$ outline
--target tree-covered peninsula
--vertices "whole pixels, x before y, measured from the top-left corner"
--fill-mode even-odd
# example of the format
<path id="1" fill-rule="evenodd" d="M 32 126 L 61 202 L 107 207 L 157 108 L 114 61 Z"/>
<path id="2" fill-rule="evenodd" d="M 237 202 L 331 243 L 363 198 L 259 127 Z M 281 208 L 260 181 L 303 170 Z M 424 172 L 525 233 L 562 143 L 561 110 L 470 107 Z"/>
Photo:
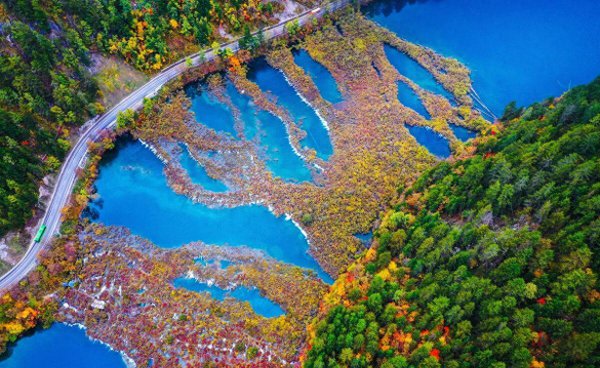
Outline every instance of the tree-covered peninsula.
<path id="1" fill-rule="evenodd" d="M 502 120 L 477 141 L 475 152 L 450 162 L 442 162 L 426 172 L 411 186 L 400 189 L 403 198 L 382 218 L 372 247 L 340 276 L 326 297 L 320 318 L 312 326 L 310 347 L 305 363 L 306 367 L 570 367 L 591 367 L 600 365 L 600 295 L 597 283 L 600 262 L 596 254 L 600 246 L 600 78 L 589 85 L 575 88 L 560 98 L 547 100 L 524 109 L 509 105 Z"/>

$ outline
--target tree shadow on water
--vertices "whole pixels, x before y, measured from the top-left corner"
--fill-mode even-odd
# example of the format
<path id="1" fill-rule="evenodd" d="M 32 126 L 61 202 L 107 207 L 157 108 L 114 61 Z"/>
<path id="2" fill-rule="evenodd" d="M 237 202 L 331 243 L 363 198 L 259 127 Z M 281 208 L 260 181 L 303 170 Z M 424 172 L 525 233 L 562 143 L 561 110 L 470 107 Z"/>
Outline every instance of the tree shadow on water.
<path id="1" fill-rule="evenodd" d="M 371 16 L 381 15 L 388 16 L 394 12 L 399 12 L 407 5 L 412 5 L 421 3 L 425 3 L 431 1 L 440 2 L 445 0 L 376 0 L 371 2 L 367 5 L 363 7 L 363 11 L 366 15 Z"/>

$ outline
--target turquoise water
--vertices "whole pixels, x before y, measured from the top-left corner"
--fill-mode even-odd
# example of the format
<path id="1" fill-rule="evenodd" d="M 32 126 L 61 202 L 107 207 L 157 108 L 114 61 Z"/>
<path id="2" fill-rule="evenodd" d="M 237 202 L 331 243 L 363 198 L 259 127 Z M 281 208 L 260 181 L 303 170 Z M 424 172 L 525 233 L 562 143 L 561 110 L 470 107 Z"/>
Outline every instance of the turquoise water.
<path id="1" fill-rule="evenodd" d="M 329 158 L 333 152 L 333 148 L 327 130 L 316 114 L 314 110 L 298 96 L 293 88 L 287 83 L 283 74 L 279 71 L 269 65 L 264 58 L 259 58 L 249 64 L 248 78 L 259 86 L 264 92 L 268 92 L 277 98 L 277 103 L 286 108 L 297 123 L 301 123 L 301 128 L 307 132 L 307 136 L 301 143 L 316 150 L 317 156 L 325 160 Z"/>
<path id="2" fill-rule="evenodd" d="M 420 126 L 405 125 L 406 127 L 416 140 L 420 144 L 429 150 L 430 153 L 441 158 L 445 158 L 449 157 L 451 153 L 450 149 L 449 144 L 446 138 L 435 132 L 432 129 Z"/>
<path id="3" fill-rule="evenodd" d="M 16 344 L 10 348 L 5 358 L 0 361 L 0 368 L 29 368 L 33 367 L 56 368 L 117 368 L 126 366 L 120 354 L 97 342 L 92 341 L 86 336 L 85 331 L 77 327 L 56 323 L 47 330 L 37 330 L 33 334 L 29 334 L 18 340 Z"/>
<path id="4" fill-rule="evenodd" d="M 186 147 L 181 144 L 182 152 L 180 158 L 180 163 L 187 172 L 192 182 L 201 186 L 207 190 L 215 192 L 223 192 L 227 190 L 227 186 L 220 181 L 209 176 L 203 166 L 193 159 Z"/>
<path id="5" fill-rule="evenodd" d="M 455 124 L 449 123 L 450 128 L 458 139 L 464 142 L 470 139 L 475 137 L 478 133 L 474 131 L 469 129 Z"/>
<path id="6" fill-rule="evenodd" d="M 229 267 L 232 263 L 232 262 L 225 260 L 220 260 L 219 263 L 219 265 L 221 269 L 225 269 Z"/>
<path id="7" fill-rule="evenodd" d="M 524 0 L 509 2 L 502 0 L 473 1 L 469 0 L 413 1 L 392 0 L 375 2 L 365 8 L 370 18 L 408 40 L 427 46 L 444 55 L 454 57 L 466 64 L 472 72 L 474 87 L 484 102 L 496 115 L 500 116 L 508 102 L 515 100 L 522 106 L 551 96 L 559 95 L 571 86 L 591 82 L 600 72 L 600 20 L 600 0 L 550 0 L 546 1 Z"/>
<path id="8" fill-rule="evenodd" d="M 178 288 L 182 288 L 196 292 L 208 292 L 213 298 L 221 301 L 225 299 L 225 297 L 230 297 L 244 302 L 248 302 L 256 313 L 267 318 L 277 317 L 285 314 L 285 312 L 279 305 L 260 295 L 260 292 L 255 288 L 250 289 L 243 286 L 240 286 L 233 290 L 224 290 L 215 285 L 209 285 L 190 278 L 178 278 L 174 280 L 173 285 Z"/>
<path id="9" fill-rule="evenodd" d="M 329 71 L 322 65 L 313 59 L 305 49 L 293 50 L 294 62 L 304 70 L 311 78 L 317 87 L 322 97 L 332 103 L 337 103 L 342 101 L 343 99 L 335 80 Z"/>
<path id="10" fill-rule="evenodd" d="M 267 166 L 274 175 L 288 181 L 299 182 L 312 181 L 311 173 L 303 160 L 294 152 L 290 143 L 288 137 L 284 124 L 280 119 L 268 112 L 256 108 L 251 99 L 246 95 L 240 93 L 231 82 L 226 81 L 226 90 L 233 103 L 240 111 L 242 115 L 241 117 L 244 122 L 244 133 L 249 140 L 258 140 L 259 145 L 262 149 Z"/>
<path id="11" fill-rule="evenodd" d="M 332 281 L 320 268 L 314 259 L 307 254 L 308 244 L 301 232 L 291 221 L 286 221 L 284 216 L 277 218 L 264 206 L 254 205 L 231 208 L 212 208 L 199 204 L 195 204 L 186 197 L 173 192 L 168 186 L 163 171 L 163 163 L 138 141 L 121 140 L 115 150 L 106 154 L 100 165 L 99 175 L 95 184 L 101 199 L 90 205 L 93 220 L 107 225 L 126 226 L 134 233 L 150 240 L 159 246 L 168 248 L 177 247 L 192 241 L 202 241 L 209 244 L 222 245 L 243 245 L 264 250 L 268 254 L 279 260 L 314 270 L 325 280 Z"/>
<path id="12" fill-rule="evenodd" d="M 234 126 L 235 122 L 231 111 L 214 96 L 208 92 L 206 83 L 202 82 L 197 82 L 186 85 L 184 89 L 187 95 L 192 101 L 191 109 L 194 113 L 197 121 L 219 132 L 228 133 L 237 138 L 237 135 Z"/>
<path id="13" fill-rule="evenodd" d="M 431 92 L 444 96 L 453 104 L 454 97 L 442 87 L 428 71 L 416 61 L 397 49 L 387 44 L 384 44 L 384 51 L 389 61 L 396 69 L 399 73 L 411 80 L 422 88 Z"/>
<path id="14" fill-rule="evenodd" d="M 398 99 L 401 104 L 412 109 L 426 119 L 430 119 L 430 115 L 425 108 L 422 102 L 416 93 L 412 89 L 409 85 L 401 81 L 398 81 Z"/>

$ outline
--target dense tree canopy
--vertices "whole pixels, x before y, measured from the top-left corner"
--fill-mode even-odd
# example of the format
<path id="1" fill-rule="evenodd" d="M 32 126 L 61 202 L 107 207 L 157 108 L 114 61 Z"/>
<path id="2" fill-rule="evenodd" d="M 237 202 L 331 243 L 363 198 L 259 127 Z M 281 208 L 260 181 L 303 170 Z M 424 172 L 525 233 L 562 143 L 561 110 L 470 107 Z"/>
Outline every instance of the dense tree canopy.
<path id="1" fill-rule="evenodd" d="M 600 365 L 600 295 L 597 284 L 600 258 L 595 256 L 600 246 L 600 78 L 588 86 L 575 88 L 558 100 L 549 99 L 523 110 L 510 105 L 502 122 L 480 138 L 475 155 L 452 162 L 443 162 L 421 176 L 413 186 L 404 192 L 404 200 L 383 218 L 373 247 L 337 281 L 326 301 L 326 311 L 317 323 L 306 362 L 306 367 L 417 367 L 591 367 Z"/>
<path id="2" fill-rule="evenodd" d="M 22 226 L 31 215 L 32 206 L 37 202 L 39 180 L 46 172 L 56 169 L 69 146 L 67 139 L 69 126 L 82 123 L 86 116 L 93 115 L 101 110 L 101 106 L 94 104 L 98 87 L 86 68 L 90 62 L 87 47 L 77 32 L 71 31 L 58 34 L 51 27 L 45 9 L 37 2 L 9 1 L 4 5 L 0 5 L 1 31 L 3 35 L 0 44 L 0 150 L 0 235 L 12 228 Z M 8 9 L 15 14 L 9 16 Z"/>

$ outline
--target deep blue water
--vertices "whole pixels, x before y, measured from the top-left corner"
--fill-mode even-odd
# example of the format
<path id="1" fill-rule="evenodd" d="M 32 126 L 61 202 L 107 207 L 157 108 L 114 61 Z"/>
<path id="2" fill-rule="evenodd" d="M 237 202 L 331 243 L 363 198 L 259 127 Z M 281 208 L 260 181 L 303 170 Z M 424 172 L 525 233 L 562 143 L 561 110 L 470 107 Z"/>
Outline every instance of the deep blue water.
<path id="1" fill-rule="evenodd" d="M 269 92 L 277 98 L 277 103 L 286 108 L 296 122 L 300 124 L 303 130 L 307 131 L 307 137 L 301 141 L 301 143 L 316 150 L 319 158 L 326 159 L 333 153 L 333 149 L 328 132 L 313 109 L 299 97 L 293 88 L 287 83 L 283 74 L 279 71 L 269 65 L 264 58 L 260 58 L 250 63 L 248 78 L 255 83 L 265 92 Z"/>
<path id="2" fill-rule="evenodd" d="M 186 93 L 192 102 L 191 109 L 194 113 L 197 121 L 219 132 L 228 133 L 237 138 L 237 135 L 234 126 L 235 122 L 231 111 L 214 96 L 208 92 L 206 83 L 203 82 L 189 83 L 184 89 Z"/>
<path id="3" fill-rule="evenodd" d="M 398 81 L 398 98 L 401 104 L 412 109 L 426 119 L 430 119 L 430 115 L 425 108 L 422 102 L 416 93 L 412 89 L 409 85 L 401 81 Z"/>
<path id="4" fill-rule="evenodd" d="M 475 137 L 478 133 L 474 131 L 469 129 L 455 124 L 449 123 L 450 128 L 458 139 L 464 142 L 470 139 Z"/>
<path id="5" fill-rule="evenodd" d="M 335 80 L 329 71 L 322 65 L 313 59 L 305 49 L 293 50 L 294 62 L 304 70 L 311 78 L 317 87 L 322 97 L 332 103 L 337 103 L 342 101 L 343 99 Z"/>
<path id="6" fill-rule="evenodd" d="M 209 285 L 190 278 L 178 278 L 174 280 L 173 285 L 178 288 L 182 288 L 196 292 L 208 292 L 213 298 L 221 301 L 225 299 L 225 297 L 231 297 L 241 301 L 247 301 L 256 313 L 267 318 L 277 317 L 285 314 L 285 311 L 277 304 L 262 296 L 258 290 L 254 288 L 250 289 L 243 286 L 240 286 L 233 290 L 224 290 L 215 285 Z"/>
<path id="7" fill-rule="evenodd" d="M 177 247 L 190 242 L 199 240 L 209 244 L 222 245 L 244 245 L 264 250 L 268 254 L 281 261 L 312 269 L 329 282 L 331 278 L 322 271 L 314 259 L 307 254 L 308 244 L 299 229 L 290 221 L 286 221 L 283 216 L 277 218 L 265 207 L 257 205 L 244 206 L 233 208 L 212 208 L 199 204 L 195 204 L 186 197 L 175 193 L 169 188 L 162 171 L 163 163 L 138 141 L 125 140 L 120 142 L 116 149 L 105 156 L 101 163 L 96 187 L 101 199 L 91 204 L 92 210 L 97 213 L 93 220 L 108 225 L 126 226 L 135 234 L 145 237 L 159 246 L 168 248 Z"/>
<path id="8" fill-rule="evenodd" d="M 373 2 L 366 10 L 372 19 L 406 39 L 429 47 L 444 55 L 457 58 L 471 70 L 475 88 L 484 102 L 499 117 L 508 102 L 515 100 L 521 105 L 526 105 L 550 96 L 560 95 L 571 86 L 591 82 L 600 72 L 600 23 L 600 1 L 594 0 L 524 0 L 509 2 L 502 0 L 473 1 L 469 0 L 444 0 L 407 2 L 401 0 Z"/>
<path id="9" fill-rule="evenodd" d="M 47 330 L 39 330 L 18 340 L 15 346 L 9 348 L 9 355 L 4 359 L 0 361 L 0 368 L 30 368 L 34 367 L 55 368 L 116 368 L 125 366 L 120 354 L 97 342 L 92 341 L 86 336 L 85 331 L 77 327 L 56 323 Z"/>
<path id="10" fill-rule="evenodd" d="M 445 158 L 449 157 L 451 153 L 450 149 L 449 144 L 446 138 L 433 131 L 432 129 L 420 126 L 412 126 L 405 124 L 406 127 L 416 140 L 420 144 L 429 150 L 430 153 L 441 158 Z"/>
<path id="11" fill-rule="evenodd" d="M 227 190 L 227 186 L 220 181 L 209 176 L 203 166 L 199 164 L 196 160 L 194 160 L 185 146 L 181 144 L 182 152 L 180 158 L 180 163 L 187 172 L 193 183 L 200 185 L 207 190 L 215 192 L 223 192 Z"/>
<path id="12" fill-rule="evenodd" d="M 384 51 L 390 63 L 394 66 L 399 73 L 410 79 L 422 88 L 431 92 L 444 96 L 452 103 L 455 101 L 453 95 L 444 89 L 427 70 L 416 61 L 397 49 L 387 44 L 384 44 Z"/>
<path id="13" fill-rule="evenodd" d="M 251 99 L 246 95 L 239 92 L 229 80 L 226 84 L 226 90 L 233 103 L 241 112 L 245 127 L 243 132 L 249 140 L 253 140 L 258 139 L 260 145 L 264 151 L 266 164 L 273 174 L 287 181 L 303 182 L 312 180 L 311 173 L 306 164 L 294 151 L 289 141 L 285 127 L 282 121 L 271 113 L 256 108 Z"/>

